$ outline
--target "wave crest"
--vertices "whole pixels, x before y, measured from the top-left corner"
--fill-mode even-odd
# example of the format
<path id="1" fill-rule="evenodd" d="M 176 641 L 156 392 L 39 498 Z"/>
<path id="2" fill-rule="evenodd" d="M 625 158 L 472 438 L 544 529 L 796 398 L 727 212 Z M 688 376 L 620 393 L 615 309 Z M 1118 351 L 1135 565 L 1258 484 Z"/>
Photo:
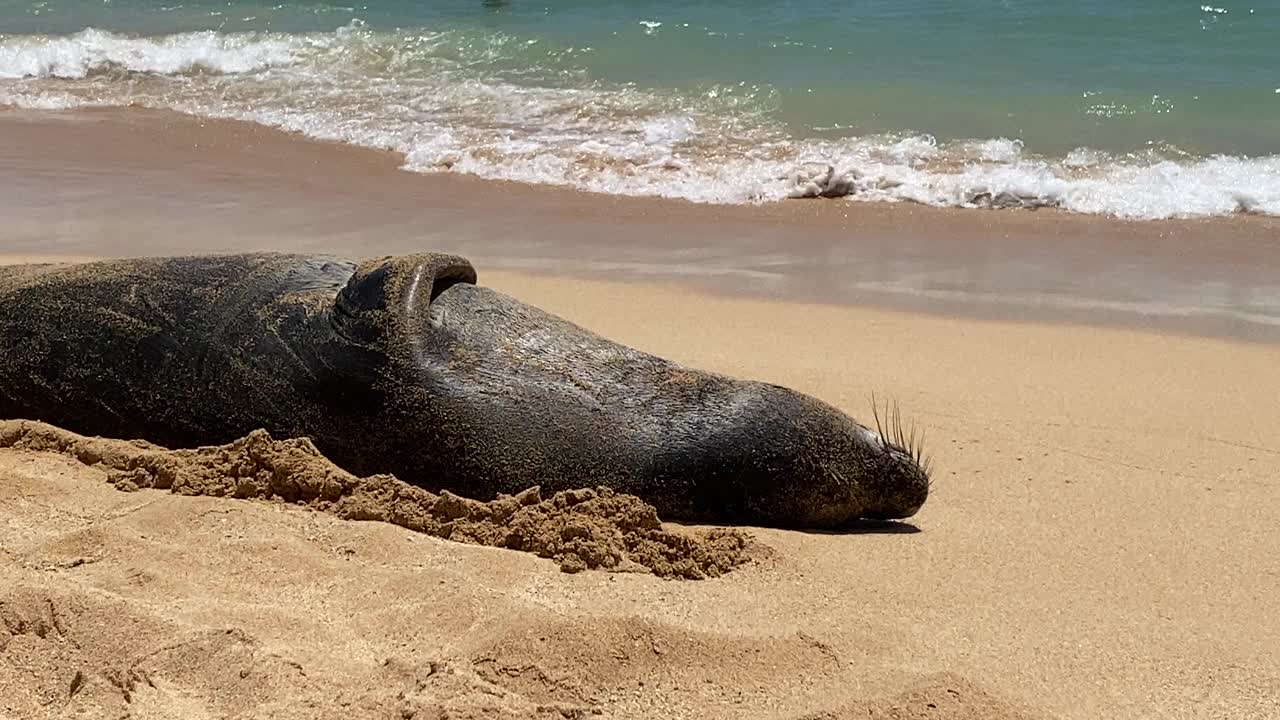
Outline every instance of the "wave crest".
<path id="1" fill-rule="evenodd" d="M 212 31 L 185 33 L 158 38 L 136 38 L 91 28 L 72 35 L 57 37 L 35 36 L 0 36 L 0 79 L 42 78 L 79 79 L 94 73 L 118 69 L 131 72 L 177 75 L 199 71 L 223 74 L 247 73 L 294 62 L 295 44 L 285 37 L 262 37 L 255 35 L 223 34 Z"/>

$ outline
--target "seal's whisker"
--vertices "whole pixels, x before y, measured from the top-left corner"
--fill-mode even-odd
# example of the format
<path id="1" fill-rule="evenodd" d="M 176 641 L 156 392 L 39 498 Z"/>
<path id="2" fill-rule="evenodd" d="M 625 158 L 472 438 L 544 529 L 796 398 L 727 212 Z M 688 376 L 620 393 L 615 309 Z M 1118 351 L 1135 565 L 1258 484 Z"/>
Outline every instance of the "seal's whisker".
<path id="1" fill-rule="evenodd" d="M 892 433 L 893 445 L 899 445 L 898 440 L 902 429 L 899 424 L 899 415 L 897 415 L 897 401 L 894 401 L 891 407 L 887 400 L 884 403 L 884 414 L 888 415 L 888 432 Z"/>
<path id="2" fill-rule="evenodd" d="M 890 400 L 885 400 L 883 420 L 881 416 L 881 408 L 874 392 L 871 393 L 871 403 L 876 432 L 883 446 L 899 448 L 905 452 L 919 465 L 930 485 L 932 484 L 932 457 L 924 453 L 925 430 L 913 421 L 909 422 L 909 427 L 904 425 L 899 403 L 895 400 L 890 404 Z"/>
<path id="3" fill-rule="evenodd" d="M 906 448 L 900 408 L 897 400 L 895 398 L 893 409 L 894 439 L 894 444 L 900 447 Z"/>
<path id="4" fill-rule="evenodd" d="M 898 427 L 898 444 L 908 448 L 908 442 L 906 437 L 906 433 L 903 427 L 903 420 L 899 403 L 895 399 L 895 413 L 896 423 Z"/>
<path id="5" fill-rule="evenodd" d="M 896 404 L 892 406 L 886 401 L 886 414 L 888 418 L 889 435 L 889 440 L 892 445 L 896 447 L 900 447 L 900 419 L 896 411 Z"/>
<path id="6" fill-rule="evenodd" d="M 881 441 L 882 445 L 887 444 L 887 439 L 880 419 L 878 405 L 873 391 L 872 396 L 872 405 L 873 415 L 876 425 L 877 434 Z"/>

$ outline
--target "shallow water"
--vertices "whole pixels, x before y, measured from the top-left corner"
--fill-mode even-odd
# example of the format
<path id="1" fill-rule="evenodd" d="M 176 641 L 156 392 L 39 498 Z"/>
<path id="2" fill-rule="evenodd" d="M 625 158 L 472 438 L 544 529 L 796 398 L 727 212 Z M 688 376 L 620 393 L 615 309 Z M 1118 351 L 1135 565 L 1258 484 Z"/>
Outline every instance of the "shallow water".
<path id="1" fill-rule="evenodd" d="M 951 206 L 1044 205 L 1135 218 L 1280 212 L 1280 8 L 1256 3 L 1212 5 L 1146 0 L 1051 3 L 1044 0 L 809 3 L 628 1 L 380 2 L 357 6 L 302 3 L 122 0 L 51 0 L 0 5 L 0 102 L 29 108 L 132 104 L 257 121 L 323 138 L 402 151 L 409 169 L 556 184 L 609 193 L 671 196 L 716 203 L 780 200 L 793 188 L 787 175 L 803 162 L 819 162 L 850 174 L 855 200 L 905 200 Z"/>

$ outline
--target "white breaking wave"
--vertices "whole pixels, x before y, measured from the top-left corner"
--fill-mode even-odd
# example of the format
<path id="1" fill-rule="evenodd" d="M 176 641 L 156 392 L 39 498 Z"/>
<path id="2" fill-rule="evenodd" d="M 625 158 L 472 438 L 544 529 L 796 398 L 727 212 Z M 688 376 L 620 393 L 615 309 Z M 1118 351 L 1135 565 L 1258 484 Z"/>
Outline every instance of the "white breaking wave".
<path id="1" fill-rule="evenodd" d="M 5 38 L 0 45 L 0 78 L 10 79 L 33 78 L 83 78 L 93 72 L 117 68 L 125 71 L 174 75 L 200 70 L 218 73 L 243 73 L 292 62 L 294 46 L 287 39 L 257 39 L 249 35 L 228 35 L 210 31 L 179 34 L 158 39 L 126 37 L 91 28 L 69 37 L 20 36 Z"/>
<path id="2" fill-rule="evenodd" d="M 594 192 L 681 198 L 697 202 L 740 203 L 782 200 L 793 193 L 794 169 L 807 163 L 831 165 L 854 201 L 907 201 L 950 207 L 1059 207 L 1073 211 L 1138 219 L 1210 216 L 1244 212 L 1280 216 L 1280 157 L 1165 157 L 1154 151 L 1123 157 L 1081 147 L 1061 158 L 1035 157 L 1017 139 L 997 138 L 941 143 L 924 135 L 864 136 L 834 140 L 798 137 L 771 117 L 767 109 L 736 97 L 733 105 L 716 105 L 714 100 L 609 86 L 583 79 L 571 49 L 559 50 L 498 33 L 374 33 L 357 22 L 331 33 L 186 33 L 162 37 L 131 37 L 90 28 L 70 36 L 0 36 L 0 104 L 43 109 L 129 104 L 260 123 L 324 139 L 402 152 L 407 171 L 466 173 L 488 178 L 567 186 Z"/>

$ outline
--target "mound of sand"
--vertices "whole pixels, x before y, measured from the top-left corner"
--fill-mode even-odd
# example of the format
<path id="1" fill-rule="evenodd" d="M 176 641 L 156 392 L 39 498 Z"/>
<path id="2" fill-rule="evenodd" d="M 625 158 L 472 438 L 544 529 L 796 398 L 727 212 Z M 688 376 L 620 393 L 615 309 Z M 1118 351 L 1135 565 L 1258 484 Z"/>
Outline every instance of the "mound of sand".
<path id="1" fill-rule="evenodd" d="M 0 447 L 61 453 L 106 471 L 108 481 L 120 490 L 167 489 L 177 494 L 264 500 L 300 505 L 345 519 L 383 521 L 418 532 L 460 542 L 520 550 L 555 560 L 565 573 L 589 569 L 646 570 L 663 577 L 698 579 L 722 574 L 752 559 L 752 551 L 761 551 L 744 532 L 726 529 L 680 532 L 664 529 L 654 507 L 637 498 L 602 487 L 561 491 L 544 500 L 537 487 L 485 503 L 446 492 L 437 495 L 387 475 L 358 478 L 329 462 L 308 439 L 275 440 L 263 429 L 223 446 L 170 450 L 146 442 L 85 437 L 47 424 L 23 420 L 0 421 Z"/>

